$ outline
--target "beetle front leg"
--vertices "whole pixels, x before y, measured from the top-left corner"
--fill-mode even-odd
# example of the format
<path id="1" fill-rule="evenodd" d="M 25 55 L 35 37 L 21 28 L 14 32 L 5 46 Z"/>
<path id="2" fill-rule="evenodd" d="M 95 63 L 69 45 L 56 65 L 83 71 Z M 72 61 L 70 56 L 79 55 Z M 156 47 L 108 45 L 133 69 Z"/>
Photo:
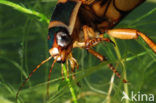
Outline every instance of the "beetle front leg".
<path id="1" fill-rule="evenodd" d="M 103 56 L 97 52 L 91 49 L 87 49 L 89 50 L 87 51 L 96 57 L 101 61 L 107 61 L 107 59 Z M 114 66 L 111 64 L 107 64 L 107 66 L 114 72 L 112 73 L 116 73 L 114 74 L 119 78 L 121 78 L 121 76 Z M 123 82 L 126 83 L 127 83 L 127 80 L 123 79 Z"/>
<path id="2" fill-rule="evenodd" d="M 68 57 L 68 58 L 70 65 L 72 73 L 73 73 L 72 78 L 75 82 L 76 81 L 75 68 L 77 68 L 78 70 L 79 66 L 79 65 L 77 61 L 72 55 L 72 53 L 70 53 Z M 77 84 L 80 88 L 81 87 L 79 82 L 77 82 Z"/>
<path id="3" fill-rule="evenodd" d="M 88 52 L 89 52 L 96 57 L 101 61 L 107 61 L 107 59 L 105 57 L 91 49 L 89 48 L 96 45 L 94 44 L 97 44 L 101 42 L 101 41 L 105 41 L 110 42 L 112 41 L 107 38 L 103 38 L 103 35 L 95 35 L 95 33 L 92 28 L 91 28 L 87 26 L 83 26 L 84 37 L 84 41 L 86 42 L 81 42 L 75 41 L 73 44 L 74 49 L 76 47 L 84 48 L 88 50 Z M 120 78 L 121 77 L 120 75 L 112 64 L 108 64 L 108 66 L 116 75 L 116 76 Z M 127 82 L 124 78 L 123 81 L 125 83 Z M 94 39 L 91 39 L 92 38 Z M 101 40 L 98 40 L 99 39 Z M 92 42 L 93 41 L 95 42 Z"/>
<path id="4" fill-rule="evenodd" d="M 113 30 L 108 30 L 107 33 L 109 35 L 116 38 L 123 39 L 137 39 L 139 35 L 140 36 L 142 37 L 142 38 L 155 53 L 156 53 L 156 44 L 148 37 L 144 34 L 134 29 L 111 29 Z"/>
<path id="5" fill-rule="evenodd" d="M 77 61 L 72 55 L 70 52 L 69 57 L 69 61 L 71 68 L 71 70 L 74 74 L 75 72 L 75 68 L 77 68 L 78 70 L 79 66 L 79 65 Z M 73 80 L 77 79 L 76 78 L 75 74 L 72 75 Z"/>
<path id="6" fill-rule="evenodd" d="M 100 43 L 104 41 L 107 42 L 113 43 L 115 45 L 113 41 L 112 42 L 109 38 L 105 38 L 104 39 L 103 34 L 96 34 L 92 28 L 87 26 L 88 25 L 84 25 L 83 27 L 84 41 L 85 42 L 81 42 L 75 41 L 73 44 L 73 48 L 79 47 L 80 48 L 84 48 L 88 49 L 95 46 Z"/>
<path id="7" fill-rule="evenodd" d="M 99 43 L 104 41 L 107 42 L 113 43 L 115 46 L 114 42 L 113 42 L 108 38 L 104 38 L 103 35 L 99 34 L 96 34 L 93 29 L 85 25 L 84 27 L 83 25 L 84 38 L 85 44 L 85 48 L 88 49 L 92 47 L 97 45 Z"/>

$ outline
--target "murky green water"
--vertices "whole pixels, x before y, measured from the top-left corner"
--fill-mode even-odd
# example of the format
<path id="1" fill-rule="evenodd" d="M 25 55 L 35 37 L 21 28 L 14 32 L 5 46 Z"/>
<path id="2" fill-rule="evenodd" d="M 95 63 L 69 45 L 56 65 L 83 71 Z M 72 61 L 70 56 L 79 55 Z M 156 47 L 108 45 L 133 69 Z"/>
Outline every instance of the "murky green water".
<path id="1" fill-rule="evenodd" d="M 47 30 L 48 24 L 44 22 L 40 22 L 37 17 L 20 12 L 15 10 L 10 7 L 0 4 L 0 103 L 10 103 L 15 102 L 16 93 L 20 85 L 25 79 L 28 75 L 42 60 L 46 59 L 49 55 L 48 51 L 47 36 Z M 129 92 L 133 91 L 137 93 L 139 90 L 141 93 L 152 94 L 156 94 L 156 85 L 155 81 L 156 75 L 155 76 L 156 68 L 156 56 L 140 38 L 137 40 L 117 40 L 118 46 L 122 56 L 122 60 L 129 59 L 124 64 L 127 72 L 127 76 Z M 99 66 L 100 62 L 94 57 L 85 51 L 81 49 L 74 49 L 73 52 L 74 57 L 77 59 L 80 66 L 77 77 L 81 79 L 80 82 L 81 88 L 74 84 L 74 88 L 76 89 L 76 93 L 81 96 L 84 92 L 85 95 L 80 98 L 79 103 L 103 103 L 107 96 L 101 93 L 108 92 L 109 84 L 112 73 L 107 67 L 103 64 Z M 156 10 L 153 12 L 151 11 L 155 8 L 156 9 L 156 2 L 146 2 L 140 6 L 126 17 L 116 28 L 134 28 L 140 31 L 146 33 L 150 37 L 156 42 Z M 20 101 L 26 103 L 41 103 L 45 102 L 46 94 L 46 82 L 48 78 L 48 71 L 52 62 L 52 60 L 41 67 L 32 77 L 26 85 L 22 89 L 19 97 Z M 65 87 L 63 82 L 61 78 L 61 69 L 60 64 L 56 64 L 53 70 L 51 81 L 50 90 L 50 97 L 49 102 L 58 103 L 62 103 L 66 101 L 71 98 L 71 96 L 67 86 Z M 49 18 L 56 3 L 52 1 L 22 1 L 14 0 L 13 2 L 23 5 L 28 8 L 35 10 L 44 14 Z M 123 67 L 120 62 L 115 53 L 113 46 L 109 44 L 101 44 L 95 50 L 106 56 L 110 61 L 114 63 L 118 70 L 122 74 L 122 69 Z M 123 83 L 115 76 L 115 83 L 112 91 L 111 98 L 111 103 L 119 103 L 122 96 L 123 87 Z M 147 14 L 148 13 L 150 14 L 141 20 L 141 18 Z M 82 72 L 88 70 L 85 75 Z M 93 70 L 95 65 L 97 70 Z M 81 78 L 82 74 L 84 77 Z M 139 54 L 143 56 L 139 56 Z M 58 91 L 58 87 L 60 88 Z"/>

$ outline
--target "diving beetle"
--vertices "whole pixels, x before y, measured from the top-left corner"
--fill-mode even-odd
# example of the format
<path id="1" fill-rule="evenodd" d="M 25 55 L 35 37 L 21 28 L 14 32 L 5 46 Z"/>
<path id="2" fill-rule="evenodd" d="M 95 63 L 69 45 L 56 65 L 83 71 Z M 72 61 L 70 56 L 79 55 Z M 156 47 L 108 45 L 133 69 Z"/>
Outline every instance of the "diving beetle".
<path id="1" fill-rule="evenodd" d="M 118 39 L 136 39 L 140 36 L 156 54 L 156 45 L 151 39 L 141 32 L 135 29 L 124 28 L 116 29 L 111 29 L 118 23 L 119 23 L 122 18 L 139 5 L 145 1 L 146 0 L 58 0 L 57 4 L 52 14 L 48 29 L 48 40 L 50 57 L 47 59 L 41 62 L 29 75 L 29 76 L 21 86 L 18 91 L 16 96 L 18 96 L 20 90 L 29 79 L 36 70 L 43 64 L 53 58 L 54 58 L 54 61 L 50 70 L 49 77 L 50 81 L 50 77 L 51 71 L 55 63 L 58 62 L 64 63 L 65 61 L 69 61 L 73 72 L 75 68 L 78 68 L 78 64 L 76 60 L 72 55 L 72 52 L 71 52 L 73 48 L 83 48 L 96 57 L 101 61 L 106 61 L 107 59 L 103 56 L 91 48 L 95 46 L 103 41 L 113 43 L 109 38 L 105 38 L 102 34 L 106 33 L 111 36 Z M 120 79 L 120 75 L 112 64 L 108 64 L 108 66 Z M 124 78 L 122 82 L 127 82 Z"/>

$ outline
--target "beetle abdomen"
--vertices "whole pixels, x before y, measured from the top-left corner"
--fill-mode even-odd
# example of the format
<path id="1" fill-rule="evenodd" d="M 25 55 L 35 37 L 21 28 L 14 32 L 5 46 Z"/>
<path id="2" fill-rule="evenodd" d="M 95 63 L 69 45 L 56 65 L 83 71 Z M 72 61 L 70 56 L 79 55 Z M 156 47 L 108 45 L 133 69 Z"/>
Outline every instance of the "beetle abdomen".
<path id="1" fill-rule="evenodd" d="M 105 32 L 106 29 L 109 29 L 113 27 L 126 15 L 132 10 L 144 1 L 145 0 L 95 0 L 94 2 L 89 5 L 81 5 L 79 12 L 79 16 L 80 20 L 83 25 L 87 25 L 91 27 L 100 32 Z M 121 7 L 120 5 L 121 3 Z"/>

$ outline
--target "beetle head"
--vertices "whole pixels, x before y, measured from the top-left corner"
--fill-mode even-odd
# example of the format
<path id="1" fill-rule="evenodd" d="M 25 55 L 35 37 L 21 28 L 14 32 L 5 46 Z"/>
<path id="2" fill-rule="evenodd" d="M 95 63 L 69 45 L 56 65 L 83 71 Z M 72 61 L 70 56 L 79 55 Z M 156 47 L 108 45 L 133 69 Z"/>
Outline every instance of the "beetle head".
<path id="1" fill-rule="evenodd" d="M 57 56 L 57 61 L 60 62 L 65 62 L 66 59 L 72 48 L 72 39 L 70 35 L 69 34 L 68 30 L 66 28 L 62 27 L 53 27 L 49 29 L 48 36 L 49 50 L 50 56 L 51 54 L 54 58 L 55 60 Z"/>

